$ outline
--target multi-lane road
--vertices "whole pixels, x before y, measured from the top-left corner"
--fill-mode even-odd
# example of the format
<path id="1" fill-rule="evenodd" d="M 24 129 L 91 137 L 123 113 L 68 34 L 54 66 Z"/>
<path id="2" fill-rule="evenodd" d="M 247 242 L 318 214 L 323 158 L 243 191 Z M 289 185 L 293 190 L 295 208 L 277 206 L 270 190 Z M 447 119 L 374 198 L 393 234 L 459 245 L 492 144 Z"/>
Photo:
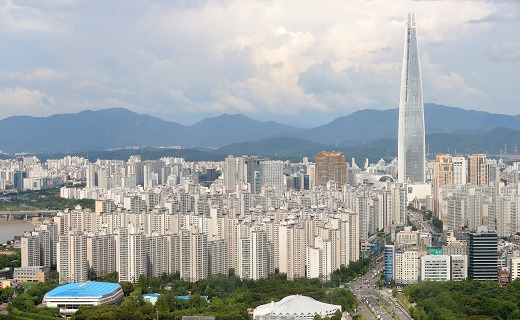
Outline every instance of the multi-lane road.
<path id="1" fill-rule="evenodd" d="M 365 320 L 376 319 L 383 319 L 387 320 L 398 319 L 412 319 L 409 313 L 396 299 L 392 297 L 392 292 L 389 288 L 378 289 L 376 285 L 377 280 L 382 272 L 383 266 L 383 262 L 379 262 L 361 277 L 350 283 L 350 288 L 357 298 L 358 304 L 358 308 L 357 312 L 361 314 Z"/>

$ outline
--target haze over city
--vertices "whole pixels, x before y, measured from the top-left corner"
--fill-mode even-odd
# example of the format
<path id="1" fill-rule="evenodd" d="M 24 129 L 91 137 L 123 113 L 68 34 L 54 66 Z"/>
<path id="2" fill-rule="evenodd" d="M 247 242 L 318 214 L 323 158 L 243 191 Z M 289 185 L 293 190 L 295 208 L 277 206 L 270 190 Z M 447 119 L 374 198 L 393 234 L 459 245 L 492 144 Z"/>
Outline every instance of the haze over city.
<path id="1" fill-rule="evenodd" d="M 520 44 L 516 30 L 520 29 L 520 7 L 517 1 L 391 1 L 304 1 L 291 2 L 261 1 L 176 1 L 150 2 L 50 0 L 42 1 L 21 1 L 7 0 L 0 3 L 1 50 L 0 55 L 0 118 L 16 115 L 42 116 L 118 106 L 185 124 L 191 124 L 205 117 L 226 113 L 241 113 L 259 120 L 272 120 L 304 127 L 316 126 L 363 108 L 385 109 L 398 107 L 402 52 L 403 27 L 406 12 L 414 12 L 421 23 L 418 28 L 419 46 L 425 101 L 469 109 L 517 115 L 519 92 L 516 87 L 520 70 Z"/>

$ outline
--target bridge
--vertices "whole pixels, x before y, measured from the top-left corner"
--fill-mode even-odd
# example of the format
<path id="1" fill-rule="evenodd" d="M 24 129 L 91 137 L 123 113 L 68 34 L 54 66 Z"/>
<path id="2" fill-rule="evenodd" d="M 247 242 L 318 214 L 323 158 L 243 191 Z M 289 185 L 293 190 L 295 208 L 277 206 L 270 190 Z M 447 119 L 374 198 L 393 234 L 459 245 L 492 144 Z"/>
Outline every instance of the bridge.
<path id="1" fill-rule="evenodd" d="M 12 220 L 14 215 L 23 215 L 23 220 L 27 220 L 30 217 L 42 217 L 44 213 L 45 214 L 56 214 L 58 210 L 39 210 L 35 211 L 0 211 L 0 220 Z M 4 218 L 5 216 L 5 219 L 1 219 Z"/>

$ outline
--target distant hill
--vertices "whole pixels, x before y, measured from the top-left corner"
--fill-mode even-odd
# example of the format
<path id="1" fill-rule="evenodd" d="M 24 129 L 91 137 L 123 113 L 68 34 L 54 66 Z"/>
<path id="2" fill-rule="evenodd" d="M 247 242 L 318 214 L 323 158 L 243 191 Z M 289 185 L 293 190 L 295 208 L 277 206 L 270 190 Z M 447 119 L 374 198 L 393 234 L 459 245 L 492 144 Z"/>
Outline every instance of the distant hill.
<path id="1" fill-rule="evenodd" d="M 283 137 L 281 138 L 272 138 L 256 142 L 241 143 L 223 147 L 214 151 L 218 153 L 239 155 L 244 154 L 257 154 L 282 159 L 288 159 L 293 161 L 300 160 L 305 156 L 312 160 L 317 153 L 324 150 L 345 152 L 348 162 L 354 157 L 359 165 L 361 159 L 368 158 L 371 162 L 375 162 L 382 158 L 388 160 L 397 156 L 397 139 L 381 139 L 360 145 L 336 146 L 318 143 L 300 139 Z M 516 146 L 520 148 L 520 130 L 514 130 L 507 128 L 496 128 L 487 132 L 475 134 L 449 133 L 434 133 L 426 136 L 426 142 L 432 154 L 442 153 L 461 154 L 484 153 L 495 155 L 500 154 L 507 143 L 510 153 Z"/>
<path id="2" fill-rule="evenodd" d="M 88 150 L 102 150 L 108 148 L 119 148 L 128 146 L 165 145 L 171 144 L 174 133 L 180 133 L 186 130 L 185 126 L 146 115 L 141 115 L 122 108 L 114 108 L 95 111 L 86 110 L 75 114 L 60 114 L 44 117 L 15 116 L 0 120 L 0 136 L 4 138 L 0 142 L 0 148 L 9 152 L 21 152 L 25 151 L 38 152 L 74 152 Z"/>
<path id="3" fill-rule="evenodd" d="M 398 109 L 379 110 L 367 109 L 357 111 L 347 116 L 340 117 L 327 124 L 302 132 L 296 136 L 308 140 L 341 145 L 352 145 L 384 138 L 397 139 L 398 125 Z M 427 103 L 425 107 L 425 116 L 426 134 L 437 133 L 482 133 L 498 127 L 520 130 L 520 116 L 497 114 L 451 107 Z"/>
<path id="4" fill-rule="evenodd" d="M 241 115 L 224 115 L 214 118 L 206 119 L 191 126 L 186 126 L 173 122 L 166 121 L 145 114 L 141 115 L 123 108 L 113 108 L 95 111 L 88 110 L 73 114 L 60 114 L 44 117 L 15 116 L 0 120 L 0 149 L 10 153 L 27 151 L 34 152 L 78 152 L 88 150 L 102 150 L 110 148 L 120 148 L 132 146 L 158 146 L 179 145 L 185 147 L 218 147 L 232 143 L 262 139 L 276 135 L 284 135 L 302 130 L 271 121 L 263 122 L 251 119 Z"/>
<path id="5" fill-rule="evenodd" d="M 230 155 L 239 155 L 250 154 L 263 155 L 276 158 L 280 158 L 297 157 L 301 159 L 303 157 L 312 155 L 312 158 L 318 152 L 332 148 L 331 146 L 298 138 L 290 137 L 276 137 L 254 142 L 237 143 L 222 147 L 215 150 L 216 153 Z"/>
<path id="6" fill-rule="evenodd" d="M 340 117 L 324 125 L 309 129 L 302 129 L 271 121 L 264 122 L 255 120 L 239 114 L 231 115 L 227 114 L 202 120 L 190 126 L 164 120 L 145 114 L 138 114 L 123 108 L 112 108 L 95 111 L 88 110 L 73 114 L 60 114 L 44 117 L 15 116 L 0 120 L 0 150 L 10 153 L 23 152 L 51 153 L 55 152 L 74 153 L 90 150 L 103 150 L 111 148 L 122 148 L 132 146 L 147 147 L 179 145 L 185 148 L 222 148 L 222 152 L 232 153 L 239 148 L 253 148 L 247 142 L 259 142 L 250 153 L 259 153 L 263 151 L 278 154 L 292 154 L 293 150 L 300 149 L 302 153 L 314 151 L 322 144 L 334 149 L 351 146 L 360 151 L 370 146 L 372 152 L 380 139 L 397 139 L 398 109 L 380 110 L 365 109 L 357 111 L 347 116 Z M 453 141 L 446 142 L 447 136 L 433 136 L 430 145 L 431 151 L 435 147 L 444 148 L 448 145 L 459 150 L 472 139 L 466 135 L 476 136 L 497 128 L 520 130 L 520 116 L 514 116 L 475 111 L 432 104 L 425 104 L 426 134 L 455 134 L 448 137 Z M 386 144 L 381 152 L 391 154 L 393 146 Z M 294 138 L 288 140 L 274 137 Z M 471 144 L 478 148 L 476 141 Z M 274 148 L 271 152 L 267 148 Z M 497 143 L 494 148 L 499 148 Z"/>
<path id="7" fill-rule="evenodd" d="M 306 129 L 301 129 L 278 123 L 273 121 L 263 122 L 252 119 L 240 114 L 228 115 L 230 114 L 224 114 L 218 117 L 208 118 L 196 123 L 189 128 L 190 135 L 184 137 L 184 144 L 199 147 L 215 147 L 222 146 L 238 142 L 258 140 L 268 137 L 283 135 L 291 135 Z"/>

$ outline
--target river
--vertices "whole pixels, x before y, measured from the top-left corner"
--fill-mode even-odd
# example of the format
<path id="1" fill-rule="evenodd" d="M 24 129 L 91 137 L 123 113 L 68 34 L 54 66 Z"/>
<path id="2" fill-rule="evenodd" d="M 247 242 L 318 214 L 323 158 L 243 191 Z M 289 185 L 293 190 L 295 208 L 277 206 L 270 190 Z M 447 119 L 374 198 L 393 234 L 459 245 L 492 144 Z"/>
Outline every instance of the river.
<path id="1" fill-rule="evenodd" d="M 13 240 L 15 236 L 22 236 L 25 231 L 30 231 L 34 230 L 34 226 L 32 223 L 25 221 L 7 221 L 3 220 L 5 221 L 0 221 L 0 243 L 5 243 L 6 241 Z"/>

